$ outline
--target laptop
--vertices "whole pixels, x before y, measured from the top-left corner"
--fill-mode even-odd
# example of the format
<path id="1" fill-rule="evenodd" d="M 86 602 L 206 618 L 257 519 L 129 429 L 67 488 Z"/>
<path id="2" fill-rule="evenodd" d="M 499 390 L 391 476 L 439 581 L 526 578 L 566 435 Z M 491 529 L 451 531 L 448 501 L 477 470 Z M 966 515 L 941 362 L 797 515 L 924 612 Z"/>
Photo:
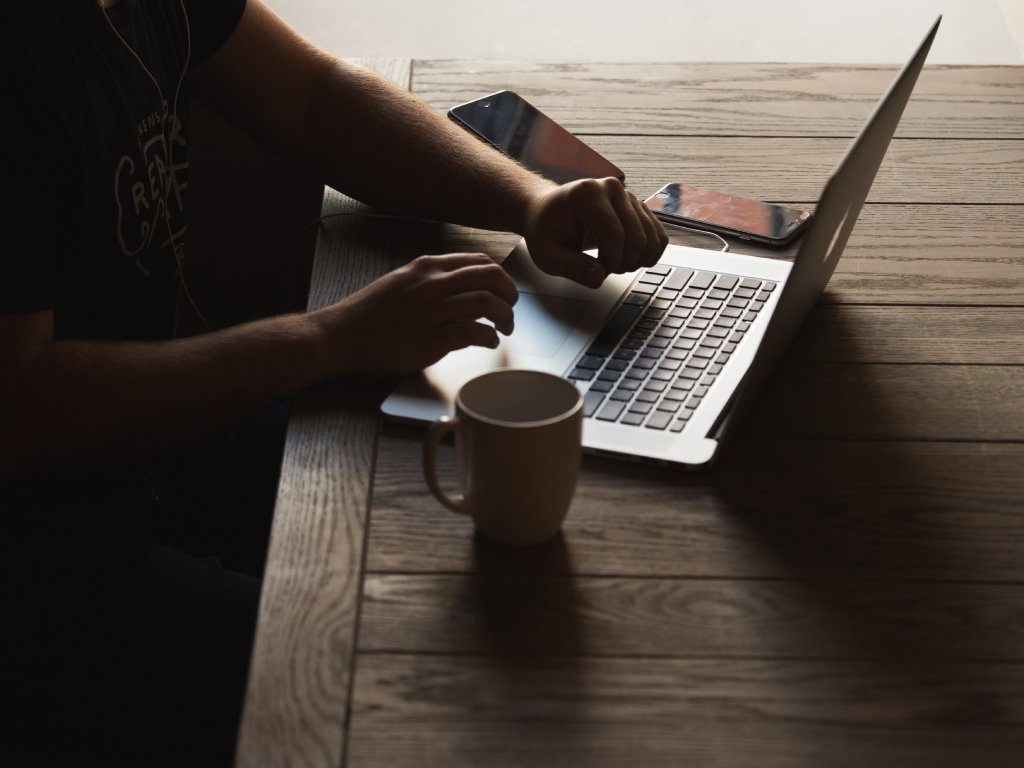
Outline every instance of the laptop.
<path id="1" fill-rule="evenodd" d="M 452 413 L 455 396 L 462 384 L 479 374 L 501 368 L 535 369 L 566 377 L 575 383 L 584 398 L 583 450 L 624 459 L 699 467 L 709 463 L 766 381 L 830 279 L 861 210 L 941 22 L 941 15 L 886 93 L 826 183 L 793 262 L 696 248 L 670 245 L 656 266 L 625 275 L 610 275 L 598 290 L 545 274 L 533 264 L 524 242 L 520 242 L 502 264 L 521 292 L 515 311 L 516 330 L 495 349 L 470 348 L 452 353 L 421 373 L 404 380 L 381 406 L 386 417 L 406 423 L 427 423 Z"/>

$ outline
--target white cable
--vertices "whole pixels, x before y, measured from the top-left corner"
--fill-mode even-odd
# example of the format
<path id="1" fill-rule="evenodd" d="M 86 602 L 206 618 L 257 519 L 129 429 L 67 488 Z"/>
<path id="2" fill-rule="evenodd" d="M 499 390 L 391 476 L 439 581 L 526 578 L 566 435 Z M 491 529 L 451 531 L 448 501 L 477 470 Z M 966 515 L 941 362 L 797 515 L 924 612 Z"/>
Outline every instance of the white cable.
<path id="1" fill-rule="evenodd" d="M 729 243 L 721 236 L 714 232 L 700 229 L 679 224 L 659 218 L 662 224 L 665 225 L 692 232 L 717 238 L 723 245 L 721 252 L 729 252 Z"/>

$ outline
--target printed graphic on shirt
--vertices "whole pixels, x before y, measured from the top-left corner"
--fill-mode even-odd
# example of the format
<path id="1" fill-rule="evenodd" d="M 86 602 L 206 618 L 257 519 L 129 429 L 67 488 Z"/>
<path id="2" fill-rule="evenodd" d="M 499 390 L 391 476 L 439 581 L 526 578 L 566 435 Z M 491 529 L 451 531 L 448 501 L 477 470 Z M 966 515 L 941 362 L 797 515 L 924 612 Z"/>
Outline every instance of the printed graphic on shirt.
<path id="1" fill-rule="evenodd" d="M 186 227 L 184 193 L 187 188 L 188 166 L 187 140 L 182 131 L 182 122 L 164 101 L 160 108 L 140 119 L 135 127 L 138 146 L 135 150 L 120 156 L 114 172 L 114 193 L 117 210 L 116 238 L 124 255 L 133 259 L 139 271 L 149 277 L 158 262 L 170 256 L 175 264 L 179 264 L 184 255 Z"/>

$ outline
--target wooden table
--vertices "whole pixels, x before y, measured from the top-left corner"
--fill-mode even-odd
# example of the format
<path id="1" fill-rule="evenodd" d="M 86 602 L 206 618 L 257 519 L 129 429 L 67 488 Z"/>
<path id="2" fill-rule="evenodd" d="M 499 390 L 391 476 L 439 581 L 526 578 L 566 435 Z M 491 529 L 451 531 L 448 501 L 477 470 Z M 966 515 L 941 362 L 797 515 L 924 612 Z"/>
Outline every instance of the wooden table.
<path id="1" fill-rule="evenodd" d="M 563 537 L 545 546 L 517 551 L 476 540 L 467 521 L 446 512 L 428 496 L 420 469 L 421 431 L 380 425 L 375 408 L 385 390 L 332 382 L 299 397 L 290 429 L 238 756 L 239 765 L 382 766 L 1024 766 L 1024 75 L 1024 67 L 927 67 L 833 281 L 775 377 L 716 468 L 698 474 L 587 457 Z M 631 188 L 644 197 L 666 181 L 682 180 L 773 201 L 812 205 L 829 171 L 894 75 L 894 67 L 720 64 L 629 64 L 382 60 L 372 63 L 441 109 L 504 86 L 518 91 L 625 169 Z M 322 306 L 418 253 L 480 248 L 501 258 L 514 238 L 444 226 L 339 217 L 325 223 L 317 250 L 310 306 Z M 353 204 L 331 192 L 324 206 L 333 211 Z"/>

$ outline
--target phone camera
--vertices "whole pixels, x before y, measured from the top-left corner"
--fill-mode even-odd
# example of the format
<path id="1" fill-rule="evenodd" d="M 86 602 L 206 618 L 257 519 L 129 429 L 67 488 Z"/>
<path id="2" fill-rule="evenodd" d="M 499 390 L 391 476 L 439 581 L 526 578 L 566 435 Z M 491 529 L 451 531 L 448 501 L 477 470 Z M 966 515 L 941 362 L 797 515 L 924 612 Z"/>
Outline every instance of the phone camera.
<path id="1" fill-rule="evenodd" d="M 484 101 L 480 103 L 483 108 L 489 108 L 491 104 L 489 101 Z"/>

